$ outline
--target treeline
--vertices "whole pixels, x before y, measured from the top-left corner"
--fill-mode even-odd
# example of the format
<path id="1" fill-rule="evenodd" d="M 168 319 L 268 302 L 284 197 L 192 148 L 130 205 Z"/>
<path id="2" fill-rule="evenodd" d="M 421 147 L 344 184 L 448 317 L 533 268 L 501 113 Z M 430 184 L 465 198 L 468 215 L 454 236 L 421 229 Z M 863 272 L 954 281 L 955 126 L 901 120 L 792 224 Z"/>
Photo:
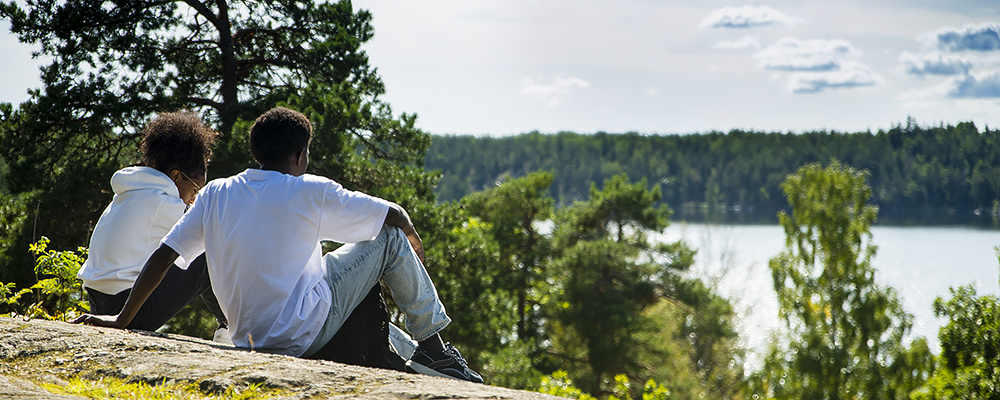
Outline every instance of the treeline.
<path id="1" fill-rule="evenodd" d="M 803 165 L 816 162 L 825 164 L 836 161 L 870 173 L 869 182 L 873 190 L 872 202 L 880 207 L 880 215 L 894 216 L 930 212 L 958 215 L 988 212 L 995 207 L 1000 196 L 1000 134 L 987 128 L 982 132 L 971 122 L 935 127 L 921 127 L 910 118 L 905 125 L 897 125 L 886 131 L 846 133 L 827 131 L 800 133 L 769 133 L 738 130 L 684 135 L 654 135 L 597 133 L 590 135 L 562 132 L 555 134 L 528 133 L 510 137 L 434 136 L 426 158 L 426 168 L 440 170 L 444 174 L 436 190 L 440 201 L 449 201 L 492 186 L 505 179 L 541 170 L 554 172 L 555 180 L 548 193 L 562 205 L 586 198 L 592 182 L 601 182 L 620 173 L 661 186 L 664 203 L 686 215 L 707 210 L 738 210 L 745 214 L 774 218 L 774 211 L 789 207 L 778 185 L 790 174 Z"/>

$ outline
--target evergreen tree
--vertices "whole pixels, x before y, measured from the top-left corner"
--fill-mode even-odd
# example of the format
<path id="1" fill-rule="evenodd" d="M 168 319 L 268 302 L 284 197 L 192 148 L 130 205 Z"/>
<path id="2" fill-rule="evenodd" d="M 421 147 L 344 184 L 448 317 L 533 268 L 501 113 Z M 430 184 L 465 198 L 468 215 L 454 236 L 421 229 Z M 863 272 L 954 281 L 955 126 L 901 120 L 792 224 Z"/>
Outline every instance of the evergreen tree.
<path id="1" fill-rule="evenodd" d="M 735 346 L 736 334 L 730 323 L 733 314 L 731 305 L 696 282 L 681 276 L 692 265 L 694 252 L 682 242 L 652 244 L 648 239 L 649 232 L 660 232 L 667 227 L 670 209 L 656 205 L 660 198 L 659 188 L 647 189 L 645 180 L 632 184 L 624 174 L 604 181 L 604 189 L 591 188 L 590 199 L 561 209 L 557 212 L 553 237 L 553 271 L 556 283 L 546 312 L 551 316 L 547 328 L 553 351 L 561 362 L 561 368 L 569 371 L 582 389 L 596 396 L 610 393 L 615 384 L 614 377 L 624 373 L 631 381 L 642 382 L 654 377 L 681 398 L 698 398 L 699 394 L 719 398 L 730 398 L 739 394 L 742 369 L 730 361 L 741 357 Z"/>
<path id="2" fill-rule="evenodd" d="M 540 304 L 538 285 L 547 279 L 544 269 L 550 249 L 549 239 L 540 230 L 537 224 L 549 220 L 553 212 L 553 199 L 546 194 L 554 177 L 551 173 L 537 172 L 522 178 L 505 180 L 492 189 L 471 194 L 462 199 L 462 203 L 469 214 L 489 224 L 492 236 L 500 247 L 500 257 L 506 268 L 501 272 L 510 283 L 504 286 L 512 288 L 517 300 L 516 310 L 517 318 L 517 337 L 522 340 L 538 339 L 540 323 L 537 310 Z"/>

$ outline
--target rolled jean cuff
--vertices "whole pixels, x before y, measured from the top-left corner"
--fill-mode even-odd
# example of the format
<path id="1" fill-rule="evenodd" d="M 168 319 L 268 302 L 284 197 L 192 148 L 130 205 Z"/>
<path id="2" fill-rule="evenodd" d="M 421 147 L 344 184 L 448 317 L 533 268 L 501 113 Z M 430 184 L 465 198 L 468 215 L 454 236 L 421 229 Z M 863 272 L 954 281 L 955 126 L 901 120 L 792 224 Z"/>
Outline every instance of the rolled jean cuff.
<path id="1" fill-rule="evenodd" d="M 413 335 L 414 340 L 419 342 L 427 339 L 439 333 L 450 324 L 451 320 L 447 315 L 441 314 L 444 318 L 428 326 L 428 328 L 424 330 L 423 334 L 419 334 L 416 332 L 410 331 Z M 411 329 L 409 324 L 407 324 L 407 330 Z"/>

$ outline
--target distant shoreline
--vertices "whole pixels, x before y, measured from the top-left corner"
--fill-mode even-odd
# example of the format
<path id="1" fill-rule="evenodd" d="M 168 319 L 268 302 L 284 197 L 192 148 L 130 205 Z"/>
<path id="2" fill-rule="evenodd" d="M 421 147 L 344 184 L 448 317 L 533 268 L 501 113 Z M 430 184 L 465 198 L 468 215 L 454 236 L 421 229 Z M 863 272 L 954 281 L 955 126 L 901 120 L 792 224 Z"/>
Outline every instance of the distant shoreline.
<path id="1" fill-rule="evenodd" d="M 979 229 L 1000 230 L 1000 216 L 994 214 L 988 210 L 960 212 L 947 209 L 925 209 L 901 211 L 897 210 L 889 211 L 882 209 L 874 226 L 908 227 L 913 226 L 959 226 Z M 771 211 L 754 210 L 750 211 L 723 209 L 710 213 L 704 210 L 685 207 L 678 209 L 671 207 L 674 212 L 670 218 L 671 222 L 683 222 L 732 225 L 778 225 L 777 210 Z"/>

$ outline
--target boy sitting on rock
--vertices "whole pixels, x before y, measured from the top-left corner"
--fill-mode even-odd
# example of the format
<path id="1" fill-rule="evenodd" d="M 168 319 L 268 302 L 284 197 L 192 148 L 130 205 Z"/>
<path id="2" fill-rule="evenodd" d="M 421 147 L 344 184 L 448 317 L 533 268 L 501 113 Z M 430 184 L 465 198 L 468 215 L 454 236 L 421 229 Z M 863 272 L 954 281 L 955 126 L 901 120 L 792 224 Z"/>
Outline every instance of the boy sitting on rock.
<path id="1" fill-rule="evenodd" d="M 483 383 L 481 376 L 469 368 L 457 350 L 442 341 L 439 333 L 450 321 L 424 266 L 422 242 L 405 210 L 397 204 L 359 192 L 350 191 L 328 178 L 306 174 L 312 127 L 305 115 L 279 106 L 257 118 L 250 132 L 250 151 L 261 168 L 247 170 L 232 177 L 214 180 L 203 188 L 189 211 L 171 230 L 145 264 L 121 313 L 115 316 L 83 315 L 75 321 L 115 327 L 126 327 L 150 292 L 155 288 L 169 266 L 179 255 L 186 258 L 205 252 L 214 291 L 228 319 L 231 336 L 236 346 L 302 357 L 321 354 L 346 319 L 380 279 L 389 289 L 396 304 L 405 313 L 407 329 L 420 344 L 406 365 L 420 373 Z M 326 240 L 348 243 L 337 250 L 322 256 L 320 242 Z"/>

